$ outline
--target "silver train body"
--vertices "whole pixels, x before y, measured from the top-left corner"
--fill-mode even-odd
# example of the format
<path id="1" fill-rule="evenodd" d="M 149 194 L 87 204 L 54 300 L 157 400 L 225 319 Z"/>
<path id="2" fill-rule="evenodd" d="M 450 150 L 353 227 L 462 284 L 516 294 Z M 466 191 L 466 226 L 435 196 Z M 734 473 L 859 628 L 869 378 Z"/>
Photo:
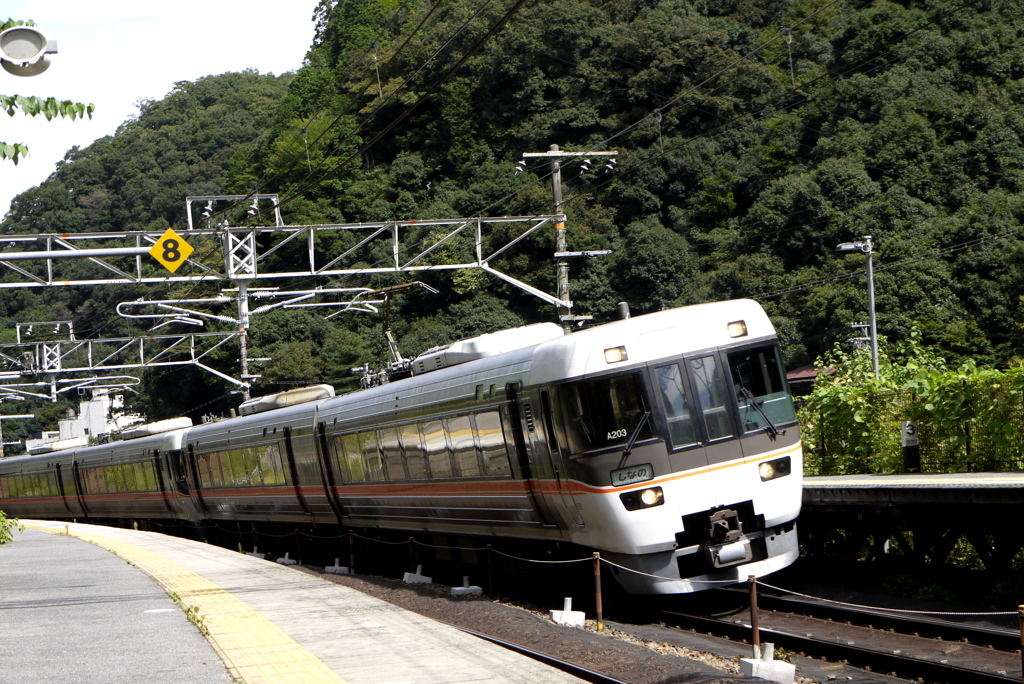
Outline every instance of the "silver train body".
<path id="1" fill-rule="evenodd" d="M 294 391 L 242 404 L 242 416 L 196 426 L 164 420 L 166 430 L 102 445 L 0 460 L 0 509 L 22 518 L 233 520 L 336 524 L 347 527 L 570 542 L 599 551 L 627 592 L 650 594 L 691 592 L 767 574 L 791 564 L 798 555 L 796 523 L 801 501 L 802 456 L 799 432 L 772 325 L 757 302 L 742 300 L 686 307 L 630 318 L 566 335 L 555 324 L 541 324 L 482 336 L 428 352 L 413 361 L 413 376 L 337 397 L 331 389 Z"/>

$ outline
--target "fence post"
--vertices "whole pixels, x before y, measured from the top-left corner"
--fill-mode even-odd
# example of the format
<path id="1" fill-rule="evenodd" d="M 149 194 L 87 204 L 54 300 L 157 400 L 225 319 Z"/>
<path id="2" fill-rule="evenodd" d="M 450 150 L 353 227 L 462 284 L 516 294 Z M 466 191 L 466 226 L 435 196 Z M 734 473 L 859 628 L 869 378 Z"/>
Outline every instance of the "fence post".
<path id="1" fill-rule="evenodd" d="M 1020 642 L 1021 644 L 1022 678 L 1024 682 L 1024 605 L 1020 605 L 1018 608 L 1018 612 L 1020 628 L 1021 638 Z"/>
<path id="2" fill-rule="evenodd" d="M 355 574 L 355 559 L 354 536 L 354 531 L 350 529 L 348 533 L 349 557 L 349 570 L 351 574 Z"/>
<path id="3" fill-rule="evenodd" d="M 408 539 L 409 559 L 410 564 L 410 568 L 409 572 L 414 574 L 417 573 L 417 568 L 415 558 L 414 537 L 410 536 Z"/>
<path id="4" fill-rule="evenodd" d="M 760 648 L 760 638 L 759 631 L 756 582 L 756 577 L 751 574 L 748 578 L 750 601 L 750 609 L 752 636 L 752 642 L 753 658 L 757 660 L 761 659 Z"/>
<path id="5" fill-rule="evenodd" d="M 601 560 L 599 552 L 593 552 L 593 566 L 595 583 L 596 617 L 597 631 L 603 630 L 603 611 L 602 600 L 601 577 Z"/>
<path id="6" fill-rule="evenodd" d="M 488 591 L 488 596 L 493 599 L 494 593 L 493 569 L 492 567 L 492 555 L 493 549 L 491 544 L 487 544 L 486 548 L 487 552 L 487 569 Z"/>

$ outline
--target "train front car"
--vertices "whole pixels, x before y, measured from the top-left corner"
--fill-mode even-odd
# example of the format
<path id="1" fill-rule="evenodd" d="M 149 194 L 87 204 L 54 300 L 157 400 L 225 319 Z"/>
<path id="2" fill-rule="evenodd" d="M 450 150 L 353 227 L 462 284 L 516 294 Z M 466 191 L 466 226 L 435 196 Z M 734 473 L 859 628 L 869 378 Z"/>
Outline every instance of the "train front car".
<path id="1" fill-rule="evenodd" d="M 541 345 L 535 352 L 530 384 L 539 389 L 549 430 L 555 434 L 579 518 L 571 531 L 572 541 L 598 550 L 612 564 L 612 574 L 630 593 L 653 594 L 687 593 L 716 587 L 781 570 L 797 558 L 796 520 L 801 502 L 802 456 L 799 433 L 773 327 L 757 302 L 741 300 L 693 306 L 645 315 L 576 333 Z"/>

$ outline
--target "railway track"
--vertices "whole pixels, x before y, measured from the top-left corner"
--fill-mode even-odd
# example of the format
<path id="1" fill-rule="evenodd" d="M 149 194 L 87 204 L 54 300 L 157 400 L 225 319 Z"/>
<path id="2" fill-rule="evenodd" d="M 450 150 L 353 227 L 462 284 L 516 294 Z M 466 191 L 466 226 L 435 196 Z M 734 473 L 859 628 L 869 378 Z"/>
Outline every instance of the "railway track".
<path id="1" fill-rule="evenodd" d="M 950 684 L 973 684 L 1021 682 L 1020 634 L 1007 629 L 846 606 L 758 594 L 760 641 L 771 642 L 789 651 L 907 679 Z M 667 624 L 737 640 L 750 640 L 752 632 L 749 610 L 743 609 L 730 615 L 713 617 L 666 610 L 661 619 Z"/>

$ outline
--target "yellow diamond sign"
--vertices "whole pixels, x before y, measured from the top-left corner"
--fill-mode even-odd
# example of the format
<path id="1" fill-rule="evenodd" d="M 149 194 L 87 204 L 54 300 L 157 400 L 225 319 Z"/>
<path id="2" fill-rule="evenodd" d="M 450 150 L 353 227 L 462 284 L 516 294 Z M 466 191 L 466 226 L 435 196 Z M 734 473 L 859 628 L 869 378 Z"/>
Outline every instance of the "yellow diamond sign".
<path id="1" fill-rule="evenodd" d="M 172 229 L 168 229 L 151 249 L 147 252 L 173 274 L 194 250 L 187 242 Z"/>

